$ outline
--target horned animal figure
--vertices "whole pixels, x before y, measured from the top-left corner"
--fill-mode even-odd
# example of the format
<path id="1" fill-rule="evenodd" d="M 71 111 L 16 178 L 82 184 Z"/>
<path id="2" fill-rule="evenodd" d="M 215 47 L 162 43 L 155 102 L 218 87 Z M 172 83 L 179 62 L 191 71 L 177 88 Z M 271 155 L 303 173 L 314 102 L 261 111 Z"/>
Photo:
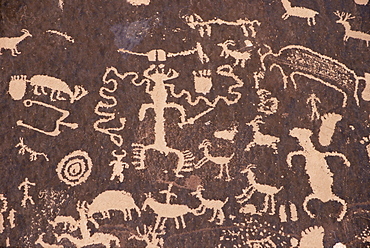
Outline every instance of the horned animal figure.
<path id="1" fill-rule="evenodd" d="M 299 144 L 304 150 L 293 151 L 288 154 L 287 159 L 287 163 L 289 167 L 292 167 L 292 158 L 295 156 L 303 156 L 305 159 L 305 168 L 306 172 L 309 177 L 309 181 L 312 191 L 305 199 L 303 203 L 303 208 L 308 215 L 312 218 L 316 216 L 308 208 L 308 202 L 313 199 L 317 199 L 323 202 L 336 201 L 343 206 L 342 210 L 337 219 L 337 221 L 341 221 L 346 213 L 347 205 L 345 201 L 334 194 L 332 190 L 333 182 L 333 174 L 330 170 L 325 157 L 338 157 L 343 159 L 345 165 L 349 167 L 350 163 L 343 154 L 336 152 L 328 152 L 322 153 L 315 148 L 311 140 L 312 132 L 311 130 L 303 128 L 295 128 L 289 131 L 289 135 L 297 139 Z"/>
<path id="2" fill-rule="evenodd" d="M 246 61 L 247 61 L 251 58 L 251 54 L 247 51 L 242 52 L 235 50 L 233 50 L 229 49 L 229 46 L 235 46 L 235 41 L 231 40 L 226 40 L 225 42 L 217 44 L 219 46 L 222 48 L 222 51 L 220 55 L 222 57 L 228 58 L 230 56 L 234 58 L 235 60 L 234 66 L 236 66 L 240 64 L 243 69 L 245 66 Z"/>
<path id="3" fill-rule="evenodd" d="M 166 203 L 160 203 L 155 200 L 152 196 L 150 192 L 145 200 L 143 205 L 142 210 L 145 210 L 148 206 L 153 209 L 154 213 L 157 215 L 156 222 L 156 223 L 153 230 L 157 230 L 158 226 L 162 230 L 164 229 L 166 220 L 169 218 L 174 219 L 176 227 L 176 229 L 180 229 L 180 225 L 178 219 L 180 220 L 183 228 L 185 228 L 186 224 L 184 220 L 184 215 L 191 213 L 196 214 L 194 210 L 189 208 L 187 205 L 172 204 Z M 161 222 L 163 222 L 161 226 L 160 227 Z"/>
<path id="4" fill-rule="evenodd" d="M 280 141 L 281 140 L 277 137 L 261 133 L 259 125 L 266 123 L 262 120 L 262 116 L 258 115 L 253 119 L 253 120 L 245 124 L 252 126 L 253 136 L 253 140 L 246 146 L 245 151 L 250 151 L 251 148 L 257 146 L 266 146 L 273 149 L 274 150 L 274 154 L 277 154 L 277 145 Z"/>
<path id="5" fill-rule="evenodd" d="M 146 243 L 146 248 L 159 248 L 163 247 L 164 240 L 163 239 L 158 237 L 160 235 L 164 235 L 165 233 L 165 231 L 157 232 L 156 233 L 152 226 L 147 227 L 145 224 L 144 227 L 143 233 L 141 233 L 139 227 L 136 228 L 138 235 L 135 235 L 135 234 L 129 237 L 129 240 L 135 238 L 136 240 L 143 241 Z"/>
<path id="6" fill-rule="evenodd" d="M 98 229 L 99 225 L 92 216 L 96 213 L 101 213 L 103 216 L 103 218 L 110 218 L 109 210 L 113 210 L 120 211 L 124 214 L 124 221 L 132 220 L 131 210 L 135 210 L 140 218 L 141 213 L 130 193 L 124 191 L 114 190 L 107 190 L 98 195 L 88 207 L 88 214 L 89 220 L 91 220 Z"/>
<path id="7" fill-rule="evenodd" d="M 193 195 L 201 201 L 201 205 L 196 209 L 195 210 L 199 215 L 203 215 L 206 211 L 207 209 L 211 209 L 213 210 L 213 214 L 212 218 L 207 221 L 212 222 L 217 218 L 219 219 L 219 221 L 215 223 L 218 225 L 222 225 L 225 219 L 225 217 L 224 213 L 222 209 L 228 200 L 228 196 L 224 201 L 218 200 L 212 200 L 203 198 L 202 191 L 205 191 L 204 190 L 203 186 L 198 186 L 196 190 L 197 191 L 190 193 Z"/>
<path id="8" fill-rule="evenodd" d="M 369 46 L 370 42 L 370 34 L 365 33 L 360 31 L 356 31 L 351 29 L 351 25 L 349 24 L 348 20 L 356 18 L 349 13 L 343 13 L 345 12 L 339 13 L 341 12 L 337 11 L 333 13 L 340 18 L 335 22 L 337 23 L 342 24 L 345 30 L 345 34 L 343 39 L 346 43 L 347 42 L 349 38 L 364 40 L 366 43 L 367 47 Z"/>
<path id="9" fill-rule="evenodd" d="M 229 170 L 228 165 L 231 160 L 234 156 L 234 152 L 230 157 L 216 157 L 212 156 L 209 152 L 209 148 L 211 144 L 209 140 L 205 140 L 199 145 L 199 149 L 203 149 L 204 156 L 194 167 L 195 169 L 199 169 L 201 167 L 206 163 L 210 161 L 216 164 L 220 165 L 220 171 L 219 175 L 214 178 L 221 179 L 223 175 L 223 172 L 225 166 L 226 177 L 227 175 L 226 181 L 230 181 L 231 179 L 230 175 L 229 174 Z"/>
<path id="10" fill-rule="evenodd" d="M 318 12 L 311 9 L 306 8 L 302 7 L 292 7 L 290 2 L 288 1 L 290 0 L 281 0 L 282 3 L 284 8 L 287 11 L 283 14 L 282 18 L 285 20 L 292 16 L 303 18 L 306 18 L 309 26 L 314 25 L 316 24 L 315 17 L 315 16 L 319 14 Z"/>
<path id="11" fill-rule="evenodd" d="M 23 29 L 20 31 L 24 33 L 24 34 L 18 37 L 0 37 L 0 55 L 2 55 L 1 50 L 3 49 L 7 49 L 11 50 L 12 57 L 22 53 L 17 50 L 17 45 L 23 40 L 28 37 L 32 37 L 32 36 L 27 29 Z"/>
<path id="12" fill-rule="evenodd" d="M 243 193 L 234 197 L 236 198 L 238 203 L 242 204 L 250 199 L 252 196 L 256 191 L 258 192 L 266 195 L 264 201 L 264 208 L 260 211 L 265 214 L 268 210 L 269 206 L 269 200 L 271 203 L 271 208 L 270 215 L 274 215 L 275 213 L 275 205 L 276 205 L 274 197 L 277 193 L 281 191 L 283 187 L 278 188 L 273 186 L 257 183 L 256 180 L 255 175 L 252 169 L 257 167 L 253 164 L 249 164 L 241 173 L 246 173 L 246 176 L 250 185 L 248 188 L 241 190 L 244 192 Z"/>
<path id="13" fill-rule="evenodd" d="M 30 84 L 34 89 L 33 93 L 36 95 L 40 95 L 42 94 L 47 95 L 46 89 L 51 90 L 50 97 L 50 101 L 62 100 L 66 100 L 63 96 L 59 95 L 62 93 L 67 94 L 70 98 L 70 102 L 72 103 L 75 101 L 79 100 L 84 96 L 88 94 L 88 91 L 83 88 L 82 86 L 76 85 L 73 92 L 67 84 L 63 81 L 57 78 L 45 75 L 35 75 L 28 80 L 25 75 L 18 75 L 16 76 L 12 76 L 9 85 L 9 93 L 14 100 L 18 100 L 22 99 L 25 94 L 26 90 L 26 83 L 30 83 Z M 41 93 L 39 92 L 39 88 L 41 89 Z"/>

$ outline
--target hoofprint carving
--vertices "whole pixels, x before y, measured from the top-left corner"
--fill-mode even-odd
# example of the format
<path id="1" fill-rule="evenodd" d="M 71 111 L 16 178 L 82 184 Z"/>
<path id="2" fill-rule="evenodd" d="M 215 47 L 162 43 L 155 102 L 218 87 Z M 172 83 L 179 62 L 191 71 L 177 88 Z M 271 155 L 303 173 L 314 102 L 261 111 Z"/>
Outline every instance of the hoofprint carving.
<path id="1" fill-rule="evenodd" d="M 24 33 L 24 34 L 18 37 L 0 37 L 0 55 L 2 55 L 1 50 L 9 49 L 11 52 L 12 56 L 16 56 L 22 53 L 17 50 L 17 45 L 26 38 L 28 37 L 32 37 L 32 36 L 27 29 L 23 29 L 20 31 Z"/>
<path id="2" fill-rule="evenodd" d="M 370 34 L 366 33 L 360 31 L 352 30 L 350 23 L 349 24 L 348 20 L 352 19 L 356 18 L 355 17 L 348 13 L 343 13 L 345 12 L 339 13 L 341 12 L 337 11 L 333 13 L 340 18 L 335 22 L 344 26 L 345 32 L 343 40 L 346 42 L 347 42 L 349 38 L 358 39 L 362 40 L 366 42 L 367 47 L 369 47 L 370 41 Z"/>
<path id="3" fill-rule="evenodd" d="M 92 216 L 96 213 L 102 214 L 103 218 L 110 218 L 110 214 L 109 211 L 120 211 L 123 213 L 125 221 L 132 220 L 131 210 L 135 211 L 140 218 L 141 212 L 135 203 L 135 202 L 130 193 L 122 190 L 121 191 L 117 190 L 108 190 L 103 192 L 96 197 L 91 204 L 87 206 L 88 212 L 87 210 L 87 215 L 90 221 L 92 221 L 98 229 L 99 225 Z"/>
<path id="4" fill-rule="evenodd" d="M 226 182 L 231 180 L 231 178 L 229 174 L 229 168 L 228 166 L 231 160 L 234 156 L 234 152 L 231 156 L 228 157 L 214 156 L 209 153 L 209 149 L 211 145 L 210 141 L 209 140 L 205 140 L 199 145 L 198 149 L 203 150 L 204 157 L 194 166 L 195 170 L 200 168 L 206 163 L 210 161 L 220 166 L 220 171 L 219 175 L 214 178 L 221 179 L 223 176 L 223 172 L 225 167 L 226 178 Z"/>
<path id="5" fill-rule="evenodd" d="M 216 220 L 217 217 L 218 221 L 215 223 L 218 225 L 222 225 L 225 219 L 225 215 L 222 209 L 229 199 L 228 197 L 223 201 L 220 200 L 206 199 L 203 196 L 202 190 L 203 192 L 204 190 L 203 186 L 198 186 L 195 192 L 190 193 L 195 196 L 201 202 L 200 206 L 196 209 L 194 210 L 198 213 L 197 214 L 201 215 L 205 213 L 207 209 L 209 209 L 213 210 L 213 214 L 212 218 L 207 221 L 212 222 Z"/>
<path id="6" fill-rule="evenodd" d="M 275 155 L 278 153 L 277 146 L 277 142 L 278 144 L 281 140 L 277 137 L 266 134 L 261 133 L 259 125 L 266 123 L 262 120 L 262 116 L 258 115 L 253 119 L 253 120 L 245 124 L 252 126 L 253 138 L 253 140 L 246 146 L 245 151 L 250 151 L 252 147 L 259 146 L 266 146 L 273 149 Z"/>
<path id="7" fill-rule="evenodd" d="M 166 203 L 161 203 L 157 201 L 152 197 L 151 193 L 149 193 L 142 207 L 143 211 L 150 207 L 154 212 L 157 216 L 156 218 L 156 222 L 154 227 L 154 231 L 158 229 L 163 230 L 167 219 L 172 219 L 175 221 L 175 225 L 176 229 L 180 229 L 179 219 L 182 227 L 185 228 L 186 224 L 184 218 L 185 215 L 191 213 L 198 215 L 194 209 L 190 209 L 187 205 L 174 204 Z"/>
<path id="8" fill-rule="evenodd" d="M 88 94 L 88 91 L 83 88 L 82 86 L 76 85 L 73 92 L 67 84 L 63 81 L 57 78 L 51 76 L 45 75 L 33 75 L 28 81 L 27 76 L 23 75 L 17 75 L 11 77 L 9 84 L 9 93 L 14 100 L 20 100 L 24 97 L 26 89 L 26 83 L 28 83 L 34 88 L 33 93 L 36 95 L 42 95 L 40 94 L 48 95 L 47 90 L 50 90 L 50 101 L 63 100 L 67 100 L 61 94 L 65 94 L 69 96 L 71 104 Z M 41 93 L 39 91 L 40 88 Z"/>
<path id="9" fill-rule="evenodd" d="M 342 210 L 337 219 L 337 221 L 341 221 L 345 215 L 347 210 L 347 203 L 342 199 L 335 195 L 332 190 L 333 182 L 333 174 L 330 170 L 325 158 L 328 157 L 337 157 L 342 158 L 345 165 L 349 168 L 350 163 L 346 157 L 342 154 L 337 152 L 327 152 L 323 153 L 317 150 L 316 149 L 311 141 L 312 131 L 304 128 L 295 128 L 290 131 L 289 135 L 297 139 L 303 150 L 294 151 L 289 153 L 287 157 L 287 163 L 289 167 L 292 167 L 292 158 L 295 156 L 303 156 L 305 159 L 305 169 L 308 176 L 310 185 L 313 192 L 306 197 L 303 203 L 303 208 L 308 215 L 312 218 L 316 217 L 307 207 L 309 201 L 313 199 L 318 199 L 324 202 L 333 201 L 337 201 L 343 206 Z"/>
<path id="10" fill-rule="evenodd" d="M 315 16 L 319 14 L 318 12 L 304 7 L 292 7 L 290 1 L 288 0 L 281 0 L 283 6 L 286 12 L 283 14 L 282 18 L 285 20 L 292 16 L 303 18 L 307 19 L 307 22 L 309 26 L 314 25 L 316 24 L 315 17 Z"/>
<path id="11" fill-rule="evenodd" d="M 370 76 L 360 77 L 354 71 L 350 69 L 344 64 L 332 58 L 313 51 L 309 48 L 298 45 L 290 45 L 283 48 L 276 54 L 272 53 L 271 49 L 269 48 L 270 51 L 262 55 L 261 56 L 261 63 L 264 71 L 276 68 L 282 73 L 284 85 L 284 90 L 287 86 L 289 81 L 293 84 L 295 89 L 297 89 L 297 84 L 294 76 L 303 76 L 309 79 L 314 80 L 337 91 L 343 95 L 343 102 L 342 107 L 347 107 L 348 96 L 353 96 L 357 105 L 360 106 L 360 101 L 358 96 L 358 92 L 360 80 L 364 80 L 366 82 L 366 86 L 362 94 L 364 101 L 370 101 Z"/>
<path id="12" fill-rule="evenodd" d="M 282 190 L 283 187 L 278 188 L 273 186 L 258 183 L 257 184 L 255 175 L 252 169 L 257 167 L 253 164 L 249 164 L 245 169 L 241 171 L 242 174 L 246 173 L 246 176 L 248 180 L 250 186 L 249 187 L 242 190 L 243 193 L 234 197 L 236 198 L 238 203 L 242 204 L 248 201 L 256 191 L 258 192 L 266 195 L 264 201 L 264 206 L 262 210 L 261 209 L 261 213 L 265 213 L 268 211 L 269 207 L 269 200 L 270 202 L 270 215 L 274 215 L 276 210 L 275 208 L 276 202 L 274 198 L 275 195 Z"/>

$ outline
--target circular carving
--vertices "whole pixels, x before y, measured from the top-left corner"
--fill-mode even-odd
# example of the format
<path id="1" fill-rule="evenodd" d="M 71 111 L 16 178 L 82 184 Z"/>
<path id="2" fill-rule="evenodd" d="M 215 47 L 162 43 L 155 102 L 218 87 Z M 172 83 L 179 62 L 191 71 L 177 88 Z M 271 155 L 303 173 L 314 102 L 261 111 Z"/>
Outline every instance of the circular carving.
<path id="1" fill-rule="evenodd" d="M 92 161 L 87 152 L 79 150 L 76 150 L 63 158 L 58 164 L 56 169 L 59 179 L 65 183 L 69 185 L 74 186 L 78 185 L 86 181 L 89 176 L 90 176 L 92 167 Z"/>

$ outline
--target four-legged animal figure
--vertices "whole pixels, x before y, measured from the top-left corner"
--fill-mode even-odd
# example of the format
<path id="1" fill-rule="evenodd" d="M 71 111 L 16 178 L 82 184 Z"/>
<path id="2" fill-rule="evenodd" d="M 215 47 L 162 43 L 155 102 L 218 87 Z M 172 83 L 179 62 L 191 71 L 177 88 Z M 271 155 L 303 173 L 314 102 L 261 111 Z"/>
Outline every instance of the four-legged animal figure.
<path id="1" fill-rule="evenodd" d="M 263 116 L 257 115 L 253 120 L 245 124 L 252 126 L 253 136 L 253 140 L 246 146 L 245 151 L 250 151 L 251 148 L 257 146 L 265 146 L 269 147 L 273 149 L 275 155 L 277 152 L 277 143 L 281 140 L 277 137 L 261 133 L 260 130 L 259 124 L 264 124 L 264 120 L 263 122 L 262 117 Z"/>
<path id="2" fill-rule="evenodd" d="M 308 176 L 310 185 L 313 192 L 306 197 L 303 203 L 303 208 L 308 215 L 312 218 L 316 217 L 307 207 L 309 201 L 313 199 L 318 199 L 323 202 L 336 201 L 342 204 L 343 208 L 337 220 L 341 221 L 346 213 L 347 205 L 345 201 L 334 194 L 332 190 L 333 182 L 333 174 L 330 170 L 327 163 L 326 158 L 331 156 L 335 157 L 339 157 L 343 159 L 345 165 L 349 167 L 350 163 L 343 154 L 336 152 L 328 152 L 322 153 L 315 148 L 311 140 L 312 131 L 304 128 L 295 128 L 290 131 L 289 135 L 297 139 L 303 150 L 294 151 L 289 153 L 287 157 L 287 163 L 289 167 L 292 167 L 292 158 L 299 155 L 305 157 L 305 169 Z"/>
<path id="3" fill-rule="evenodd" d="M 224 221 L 225 217 L 224 213 L 222 209 L 228 200 L 228 196 L 224 201 L 218 200 L 214 200 L 204 199 L 202 193 L 203 190 L 204 192 L 204 188 L 202 186 L 198 186 L 196 191 L 191 193 L 193 195 L 201 201 L 201 205 L 195 210 L 200 215 L 204 214 L 207 208 L 208 209 L 212 209 L 213 211 L 213 215 L 209 222 L 213 222 L 218 217 L 219 221 L 215 223 L 218 225 L 222 225 Z"/>
<path id="4" fill-rule="evenodd" d="M 229 170 L 228 165 L 230 161 L 234 156 L 234 152 L 230 157 L 216 157 L 212 156 L 209 152 L 209 148 L 211 144 L 208 140 L 205 140 L 199 145 L 199 149 L 204 149 L 204 158 L 203 158 L 195 165 L 195 169 L 199 169 L 202 166 L 209 161 L 210 161 L 221 166 L 219 175 L 214 178 L 216 178 L 221 179 L 223 175 L 223 171 L 225 166 L 226 177 L 227 175 L 226 181 L 230 181 L 231 179 L 230 175 L 229 174 Z"/>
<path id="5" fill-rule="evenodd" d="M 283 187 L 278 188 L 273 186 L 262 184 L 257 183 L 255 179 L 255 175 L 252 169 L 257 167 L 253 164 L 249 164 L 241 173 L 246 173 L 250 185 L 248 188 L 241 190 L 244 192 L 243 193 L 234 197 L 236 198 L 238 203 L 242 204 L 250 199 L 252 196 L 256 191 L 263 194 L 266 194 L 264 201 L 264 207 L 261 211 L 261 212 L 265 213 L 268 211 L 269 203 L 270 200 L 271 204 L 271 208 L 270 215 L 274 215 L 275 213 L 275 207 L 276 203 L 275 202 L 274 195 L 278 193 Z"/>

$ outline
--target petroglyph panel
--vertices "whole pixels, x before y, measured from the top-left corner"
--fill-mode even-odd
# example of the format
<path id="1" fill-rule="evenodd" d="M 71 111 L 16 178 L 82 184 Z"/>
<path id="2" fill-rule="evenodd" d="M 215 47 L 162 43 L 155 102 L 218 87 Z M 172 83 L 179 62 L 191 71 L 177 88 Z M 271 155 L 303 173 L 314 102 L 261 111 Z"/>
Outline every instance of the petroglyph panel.
<path id="1" fill-rule="evenodd" d="M 224 0 L 220 1 L 190 0 L 59 0 L 25 1 L 1 0 L 0 67 L 1 72 L 0 131 L 2 141 L 0 147 L 0 247 L 176 247 L 319 248 L 370 247 L 370 6 L 368 0 L 244 0 Z"/>

